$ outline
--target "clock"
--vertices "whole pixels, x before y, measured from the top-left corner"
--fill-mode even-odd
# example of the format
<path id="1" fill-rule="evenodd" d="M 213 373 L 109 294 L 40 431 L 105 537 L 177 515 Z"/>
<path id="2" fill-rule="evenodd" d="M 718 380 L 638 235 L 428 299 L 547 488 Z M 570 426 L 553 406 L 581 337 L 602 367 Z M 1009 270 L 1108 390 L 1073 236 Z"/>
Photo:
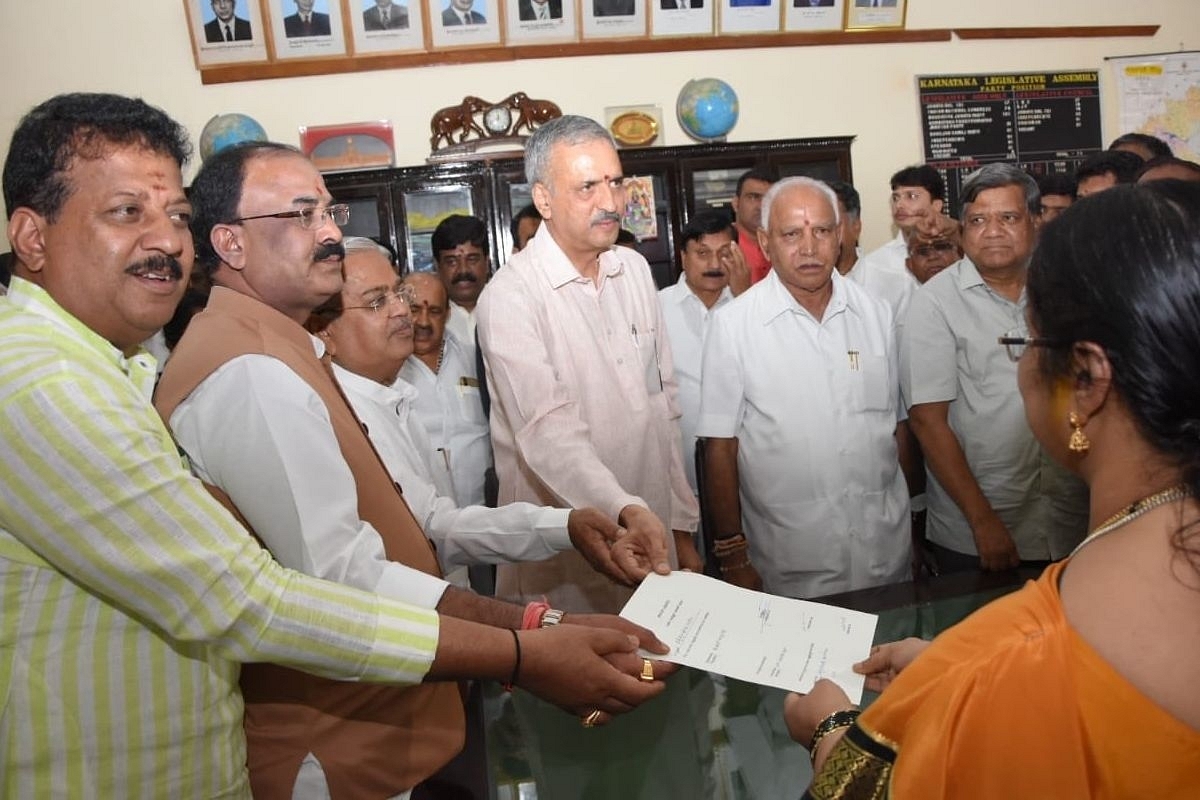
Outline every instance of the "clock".
<path id="1" fill-rule="evenodd" d="M 511 110 L 506 105 L 495 105 L 490 107 L 484 112 L 483 119 L 484 128 L 492 135 L 498 135 L 508 133 L 512 120 Z"/>

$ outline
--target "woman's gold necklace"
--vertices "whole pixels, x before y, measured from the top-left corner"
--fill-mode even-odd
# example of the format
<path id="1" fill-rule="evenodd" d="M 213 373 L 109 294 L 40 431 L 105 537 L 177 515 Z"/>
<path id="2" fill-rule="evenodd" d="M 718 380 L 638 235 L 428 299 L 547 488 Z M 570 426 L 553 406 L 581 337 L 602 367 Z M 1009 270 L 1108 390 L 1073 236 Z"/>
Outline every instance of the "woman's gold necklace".
<path id="1" fill-rule="evenodd" d="M 1175 485 L 1133 502 L 1110 517 L 1088 534 L 1073 551 L 1072 556 L 1090 542 L 1117 529 L 1148 512 L 1160 506 L 1190 496 L 1190 491 L 1185 485 Z"/>

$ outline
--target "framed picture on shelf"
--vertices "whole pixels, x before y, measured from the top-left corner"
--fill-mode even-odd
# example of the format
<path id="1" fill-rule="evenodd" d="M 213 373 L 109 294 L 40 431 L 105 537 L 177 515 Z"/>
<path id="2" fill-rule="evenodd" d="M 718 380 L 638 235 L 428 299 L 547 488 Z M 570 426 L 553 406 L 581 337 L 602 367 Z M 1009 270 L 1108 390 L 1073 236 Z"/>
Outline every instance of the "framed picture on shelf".
<path id="1" fill-rule="evenodd" d="M 584 39 L 623 38 L 637 38 L 644 37 L 647 31 L 646 8 L 647 0 L 580 0 Z"/>
<path id="2" fill-rule="evenodd" d="M 300 148 L 321 172 L 326 172 L 381 168 L 394 166 L 394 142 L 392 126 L 389 120 L 345 124 L 317 126 L 301 126 L 300 131 Z"/>
<path id="3" fill-rule="evenodd" d="M 651 28 L 654 36 L 699 35 L 712 35 L 714 28 L 715 6 L 720 0 L 646 0 L 649 4 L 651 19 Z"/>
<path id="4" fill-rule="evenodd" d="M 340 0 L 269 0 L 275 57 L 279 59 L 308 58 L 345 55 L 346 50 Z"/>
<path id="5" fill-rule="evenodd" d="M 423 32 L 423 7 L 418 0 L 351 0 L 350 24 L 353 35 L 353 48 L 355 53 L 423 51 L 425 47 Z"/>
<path id="6" fill-rule="evenodd" d="M 808 31 L 813 32 L 842 30 L 845 0 L 783 0 L 784 20 L 784 28 L 788 31 Z"/>
<path id="7" fill-rule="evenodd" d="M 195 60 L 197 67 L 231 63 L 262 61 L 267 60 L 266 37 L 258 0 L 184 0 Z"/>
<path id="8" fill-rule="evenodd" d="M 905 17 L 907 0 L 846 0 L 847 4 L 844 27 L 846 31 L 859 30 L 888 29 L 903 29 L 905 25 Z"/>
<path id="9" fill-rule="evenodd" d="M 430 24 L 432 45 L 436 48 L 473 47 L 500 44 L 499 0 L 425 0 Z"/>
<path id="10" fill-rule="evenodd" d="M 755 33 L 780 31 L 781 25 L 781 0 L 719 0 L 720 4 L 719 14 L 720 18 L 719 32 L 723 34 L 732 33 Z"/>
<path id="11" fill-rule="evenodd" d="M 508 0 L 505 4 L 506 42 L 514 44 L 578 41 L 576 7 L 574 0 Z"/>

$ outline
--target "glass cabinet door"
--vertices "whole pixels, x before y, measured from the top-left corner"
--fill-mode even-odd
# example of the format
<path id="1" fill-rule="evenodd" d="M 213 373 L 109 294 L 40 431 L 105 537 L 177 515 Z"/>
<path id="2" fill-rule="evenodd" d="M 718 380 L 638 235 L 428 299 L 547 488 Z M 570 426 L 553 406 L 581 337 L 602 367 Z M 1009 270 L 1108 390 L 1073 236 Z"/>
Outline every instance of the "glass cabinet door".
<path id="1" fill-rule="evenodd" d="M 447 217 L 456 214 L 477 216 L 487 223 L 490 217 L 490 209 L 484 188 L 484 177 L 480 174 L 449 175 L 431 179 L 423 169 L 419 174 L 405 175 L 394 188 L 397 227 L 403 271 L 433 271 L 435 267 L 431 243 L 431 237 L 438 224 Z"/>

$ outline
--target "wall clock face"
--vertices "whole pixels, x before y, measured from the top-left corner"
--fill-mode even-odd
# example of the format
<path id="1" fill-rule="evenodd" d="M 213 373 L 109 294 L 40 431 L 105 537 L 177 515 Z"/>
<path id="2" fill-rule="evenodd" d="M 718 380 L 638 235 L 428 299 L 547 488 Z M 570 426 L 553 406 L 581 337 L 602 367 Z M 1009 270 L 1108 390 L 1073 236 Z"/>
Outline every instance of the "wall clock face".
<path id="1" fill-rule="evenodd" d="M 506 106 L 492 106 L 485 113 L 483 119 L 485 128 L 492 134 L 498 134 L 507 132 L 511 123 L 511 112 Z"/>

